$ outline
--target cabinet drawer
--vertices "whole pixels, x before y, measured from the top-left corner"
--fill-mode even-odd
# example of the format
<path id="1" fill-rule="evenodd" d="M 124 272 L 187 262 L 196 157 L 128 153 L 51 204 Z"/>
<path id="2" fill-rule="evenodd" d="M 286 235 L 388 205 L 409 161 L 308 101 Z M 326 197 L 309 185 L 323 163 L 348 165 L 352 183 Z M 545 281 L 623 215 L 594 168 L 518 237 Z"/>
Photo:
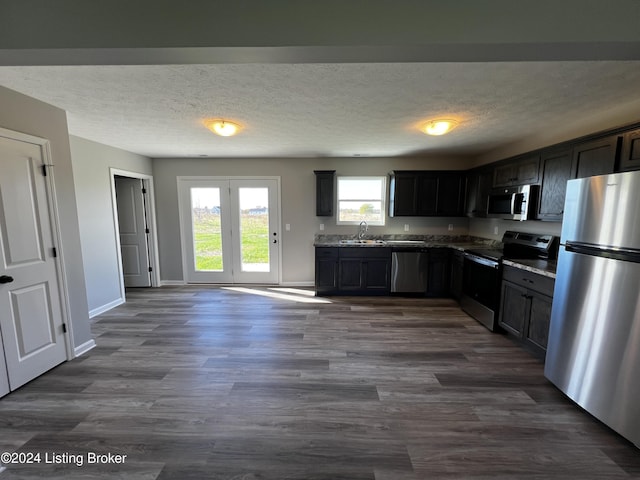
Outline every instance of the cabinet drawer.
<path id="1" fill-rule="evenodd" d="M 555 283 L 554 279 L 552 278 L 509 266 L 505 266 L 503 272 L 503 279 L 513 283 L 552 297 Z"/>
<path id="2" fill-rule="evenodd" d="M 375 258 L 383 258 L 388 257 L 390 260 L 391 254 L 391 249 L 384 247 L 342 247 L 338 249 L 340 252 L 339 254 L 340 258 L 358 258 L 362 259 Z"/>
<path id="3" fill-rule="evenodd" d="M 333 258 L 337 259 L 339 254 L 339 249 L 331 247 L 316 247 L 315 252 L 316 258 L 327 259 Z"/>

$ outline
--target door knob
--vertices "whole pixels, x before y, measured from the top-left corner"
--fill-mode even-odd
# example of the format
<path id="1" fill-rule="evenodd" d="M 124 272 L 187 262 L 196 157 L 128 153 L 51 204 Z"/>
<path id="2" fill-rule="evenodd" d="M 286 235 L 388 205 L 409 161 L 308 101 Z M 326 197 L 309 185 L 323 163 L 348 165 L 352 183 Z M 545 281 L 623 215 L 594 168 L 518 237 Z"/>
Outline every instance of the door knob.
<path id="1" fill-rule="evenodd" d="M 0 276 L 0 284 L 3 284 L 10 283 L 14 281 L 13 277 L 5 275 L 1 275 L 3 276 Z"/>

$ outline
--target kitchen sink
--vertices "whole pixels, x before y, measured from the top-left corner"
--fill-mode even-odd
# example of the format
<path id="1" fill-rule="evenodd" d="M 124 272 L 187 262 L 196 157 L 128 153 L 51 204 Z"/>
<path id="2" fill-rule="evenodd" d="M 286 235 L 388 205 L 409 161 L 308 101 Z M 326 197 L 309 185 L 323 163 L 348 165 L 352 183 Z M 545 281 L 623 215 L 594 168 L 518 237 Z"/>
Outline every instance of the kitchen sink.
<path id="1" fill-rule="evenodd" d="M 340 244 L 357 245 L 378 244 L 386 244 L 386 242 L 382 240 L 360 239 L 349 239 L 347 240 L 340 240 Z"/>
<path id="2" fill-rule="evenodd" d="M 387 240 L 386 243 L 392 245 L 423 245 L 425 242 L 421 240 Z"/>

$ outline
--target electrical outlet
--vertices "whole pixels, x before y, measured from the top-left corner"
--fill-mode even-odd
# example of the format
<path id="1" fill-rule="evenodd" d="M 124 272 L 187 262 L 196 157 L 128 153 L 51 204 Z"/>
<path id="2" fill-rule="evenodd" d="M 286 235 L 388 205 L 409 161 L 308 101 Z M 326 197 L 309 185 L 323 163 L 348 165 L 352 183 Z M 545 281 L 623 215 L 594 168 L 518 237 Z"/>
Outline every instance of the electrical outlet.
<path id="1" fill-rule="evenodd" d="M 290 231 L 291 230 L 291 226 L 288 222 L 286 225 L 285 223 L 285 229 L 286 231 Z"/>
<path id="2" fill-rule="evenodd" d="M 499 233 L 499 227 L 495 226 L 494 229 L 494 235 L 498 235 Z"/>
<path id="3" fill-rule="evenodd" d="M 454 230 L 454 226 L 453 224 L 449 224 L 448 227 L 448 231 L 452 231 Z"/>
<path id="4" fill-rule="evenodd" d="M 409 231 L 409 224 L 404 224 L 404 231 L 407 232 Z"/>
<path id="5" fill-rule="evenodd" d="M 325 226 L 322 222 L 319 226 L 319 230 L 322 231 L 324 231 Z"/>

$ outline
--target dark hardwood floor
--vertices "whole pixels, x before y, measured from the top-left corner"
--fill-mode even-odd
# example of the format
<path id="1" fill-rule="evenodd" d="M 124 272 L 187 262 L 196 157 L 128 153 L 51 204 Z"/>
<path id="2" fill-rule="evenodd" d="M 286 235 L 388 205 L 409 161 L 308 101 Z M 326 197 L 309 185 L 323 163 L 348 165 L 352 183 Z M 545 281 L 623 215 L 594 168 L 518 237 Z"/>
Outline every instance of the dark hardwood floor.
<path id="1" fill-rule="evenodd" d="M 6 466 L 0 479 L 72 479 L 185 480 L 194 479 L 275 480 L 558 479 L 609 479 L 640 478 L 640 451 L 574 405 L 544 379 L 542 364 L 503 335 L 493 334 L 463 313 L 452 300 L 399 298 L 316 298 L 305 293 L 283 292 L 284 298 L 264 296 L 276 291 L 264 288 L 237 291 L 203 286 L 129 290 L 127 303 L 94 319 L 93 329 L 98 346 L 86 355 L 60 366 L 0 400 L 0 451 L 41 454 L 40 464 Z M 89 453 L 124 455 L 122 463 L 88 464 Z M 63 455 L 56 464 L 43 461 L 54 454 Z"/>

